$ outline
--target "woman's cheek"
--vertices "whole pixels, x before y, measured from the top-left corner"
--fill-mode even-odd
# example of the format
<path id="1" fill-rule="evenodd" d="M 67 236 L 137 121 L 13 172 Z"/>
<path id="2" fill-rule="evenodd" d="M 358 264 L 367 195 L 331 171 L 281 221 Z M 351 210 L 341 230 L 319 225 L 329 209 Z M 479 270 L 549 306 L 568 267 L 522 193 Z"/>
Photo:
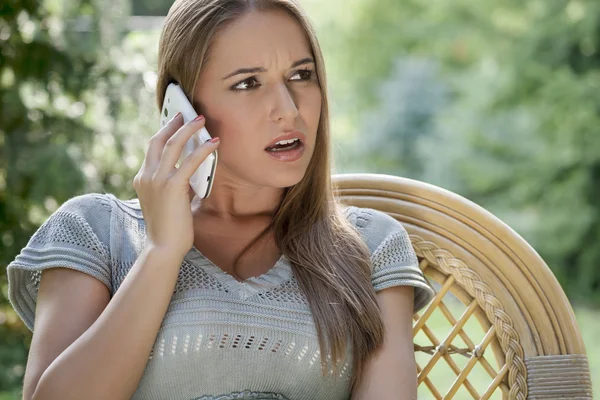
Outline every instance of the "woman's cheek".
<path id="1" fill-rule="evenodd" d="M 221 138 L 222 142 L 221 146 L 225 145 L 229 140 L 234 138 L 242 125 L 243 127 L 243 115 L 240 115 L 240 107 L 232 105 L 221 107 L 218 109 L 213 109 L 211 115 L 207 117 L 207 128 L 212 136 L 218 136 Z"/>
<path id="2" fill-rule="evenodd" d="M 243 128 L 253 124 L 253 120 L 257 117 L 256 105 L 248 99 L 242 99 L 244 100 L 231 101 L 221 113 L 222 114 L 221 118 L 224 122 L 224 126 L 234 133 L 245 130 Z"/>
<path id="3" fill-rule="evenodd" d="M 317 89 L 307 93 L 304 99 L 304 103 L 306 106 L 305 112 L 301 113 L 307 125 L 307 127 L 313 135 L 316 135 L 321 115 L 322 96 L 320 91 L 317 87 Z"/>

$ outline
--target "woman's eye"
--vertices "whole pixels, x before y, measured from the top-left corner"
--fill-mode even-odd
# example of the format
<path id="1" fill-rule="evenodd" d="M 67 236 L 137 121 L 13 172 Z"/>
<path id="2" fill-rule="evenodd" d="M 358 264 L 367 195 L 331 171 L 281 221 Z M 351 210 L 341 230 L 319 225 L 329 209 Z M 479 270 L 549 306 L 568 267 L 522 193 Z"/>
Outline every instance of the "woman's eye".
<path id="1" fill-rule="evenodd" d="M 296 74 L 293 77 L 300 75 L 302 77 L 298 80 L 307 81 L 308 81 L 312 79 L 313 75 L 313 71 L 308 69 L 301 69 L 303 70 L 298 70 Z"/>
<path id="2" fill-rule="evenodd" d="M 238 91 L 245 91 L 255 89 L 261 86 L 258 82 L 255 77 L 251 77 L 246 79 L 231 87 L 231 90 Z M 307 69 L 302 69 L 304 70 L 299 70 L 294 74 L 290 80 L 297 81 L 311 81 L 315 73 L 311 70 Z M 300 75 L 300 79 L 295 79 L 293 78 Z"/>
<path id="3" fill-rule="evenodd" d="M 254 77 L 250 77 L 233 86 L 231 89 L 235 91 L 243 91 L 252 89 L 259 86 L 255 78 Z M 251 85 L 251 81 L 252 82 L 256 83 L 256 86 Z"/>

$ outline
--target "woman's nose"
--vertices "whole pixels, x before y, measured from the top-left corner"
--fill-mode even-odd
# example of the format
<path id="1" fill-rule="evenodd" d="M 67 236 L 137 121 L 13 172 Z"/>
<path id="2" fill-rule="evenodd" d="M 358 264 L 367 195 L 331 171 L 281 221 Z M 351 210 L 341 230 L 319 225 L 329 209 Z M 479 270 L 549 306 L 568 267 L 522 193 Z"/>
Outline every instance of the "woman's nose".
<path id="1" fill-rule="evenodd" d="M 298 117 L 299 113 L 298 106 L 294 97 L 294 95 L 285 84 L 280 84 L 274 88 L 272 112 L 272 119 L 275 121 L 282 119 L 290 120 L 292 122 Z"/>

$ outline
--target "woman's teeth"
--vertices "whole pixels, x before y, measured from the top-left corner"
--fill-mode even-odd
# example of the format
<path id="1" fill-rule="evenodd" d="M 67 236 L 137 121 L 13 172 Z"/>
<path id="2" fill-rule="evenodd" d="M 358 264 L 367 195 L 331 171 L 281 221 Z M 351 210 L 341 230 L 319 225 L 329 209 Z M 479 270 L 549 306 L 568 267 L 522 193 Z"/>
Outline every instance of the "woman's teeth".
<path id="1" fill-rule="evenodd" d="M 288 151 L 293 149 L 297 147 L 300 143 L 299 138 L 294 138 L 296 139 L 287 140 L 283 140 L 276 143 L 275 146 L 267 148 L 268 151 L 276 152 L 279 151 Z"/>
<path id="2" fill-rule="evenodd" d="M 283 145 L 290 144 L 294 142 L 299 140 L 298 138 L 294 138 L 294 139 L 287 140 L 283 140 L 276 143 L 276 145 Z"/>

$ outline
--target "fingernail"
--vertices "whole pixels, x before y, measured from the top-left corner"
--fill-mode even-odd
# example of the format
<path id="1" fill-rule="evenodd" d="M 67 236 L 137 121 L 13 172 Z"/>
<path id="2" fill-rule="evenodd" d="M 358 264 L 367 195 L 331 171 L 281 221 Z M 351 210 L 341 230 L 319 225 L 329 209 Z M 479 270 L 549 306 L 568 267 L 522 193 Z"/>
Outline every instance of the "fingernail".
<path id="1" fill-rule="evenodd" d="M 173 117 L 171 120 L 172 121 L 176 119 L 181 113 L 182 112 L 177 112 Z"/>
<path id="2" fill-rule="evenodd" d="M 199 121 L 205 118 L 204 117 L 203 115 L 199 115 L 193 120 L 195 121 Z"/>
<path id="3" fill-rule="evenodd" d="M 211 143 L 215 144 L 219 142 L 220 140 L 220 138 L 218 137 L 214 137 L 216 138 L 212 138 L 212 139 L 208 141 Z"/>

